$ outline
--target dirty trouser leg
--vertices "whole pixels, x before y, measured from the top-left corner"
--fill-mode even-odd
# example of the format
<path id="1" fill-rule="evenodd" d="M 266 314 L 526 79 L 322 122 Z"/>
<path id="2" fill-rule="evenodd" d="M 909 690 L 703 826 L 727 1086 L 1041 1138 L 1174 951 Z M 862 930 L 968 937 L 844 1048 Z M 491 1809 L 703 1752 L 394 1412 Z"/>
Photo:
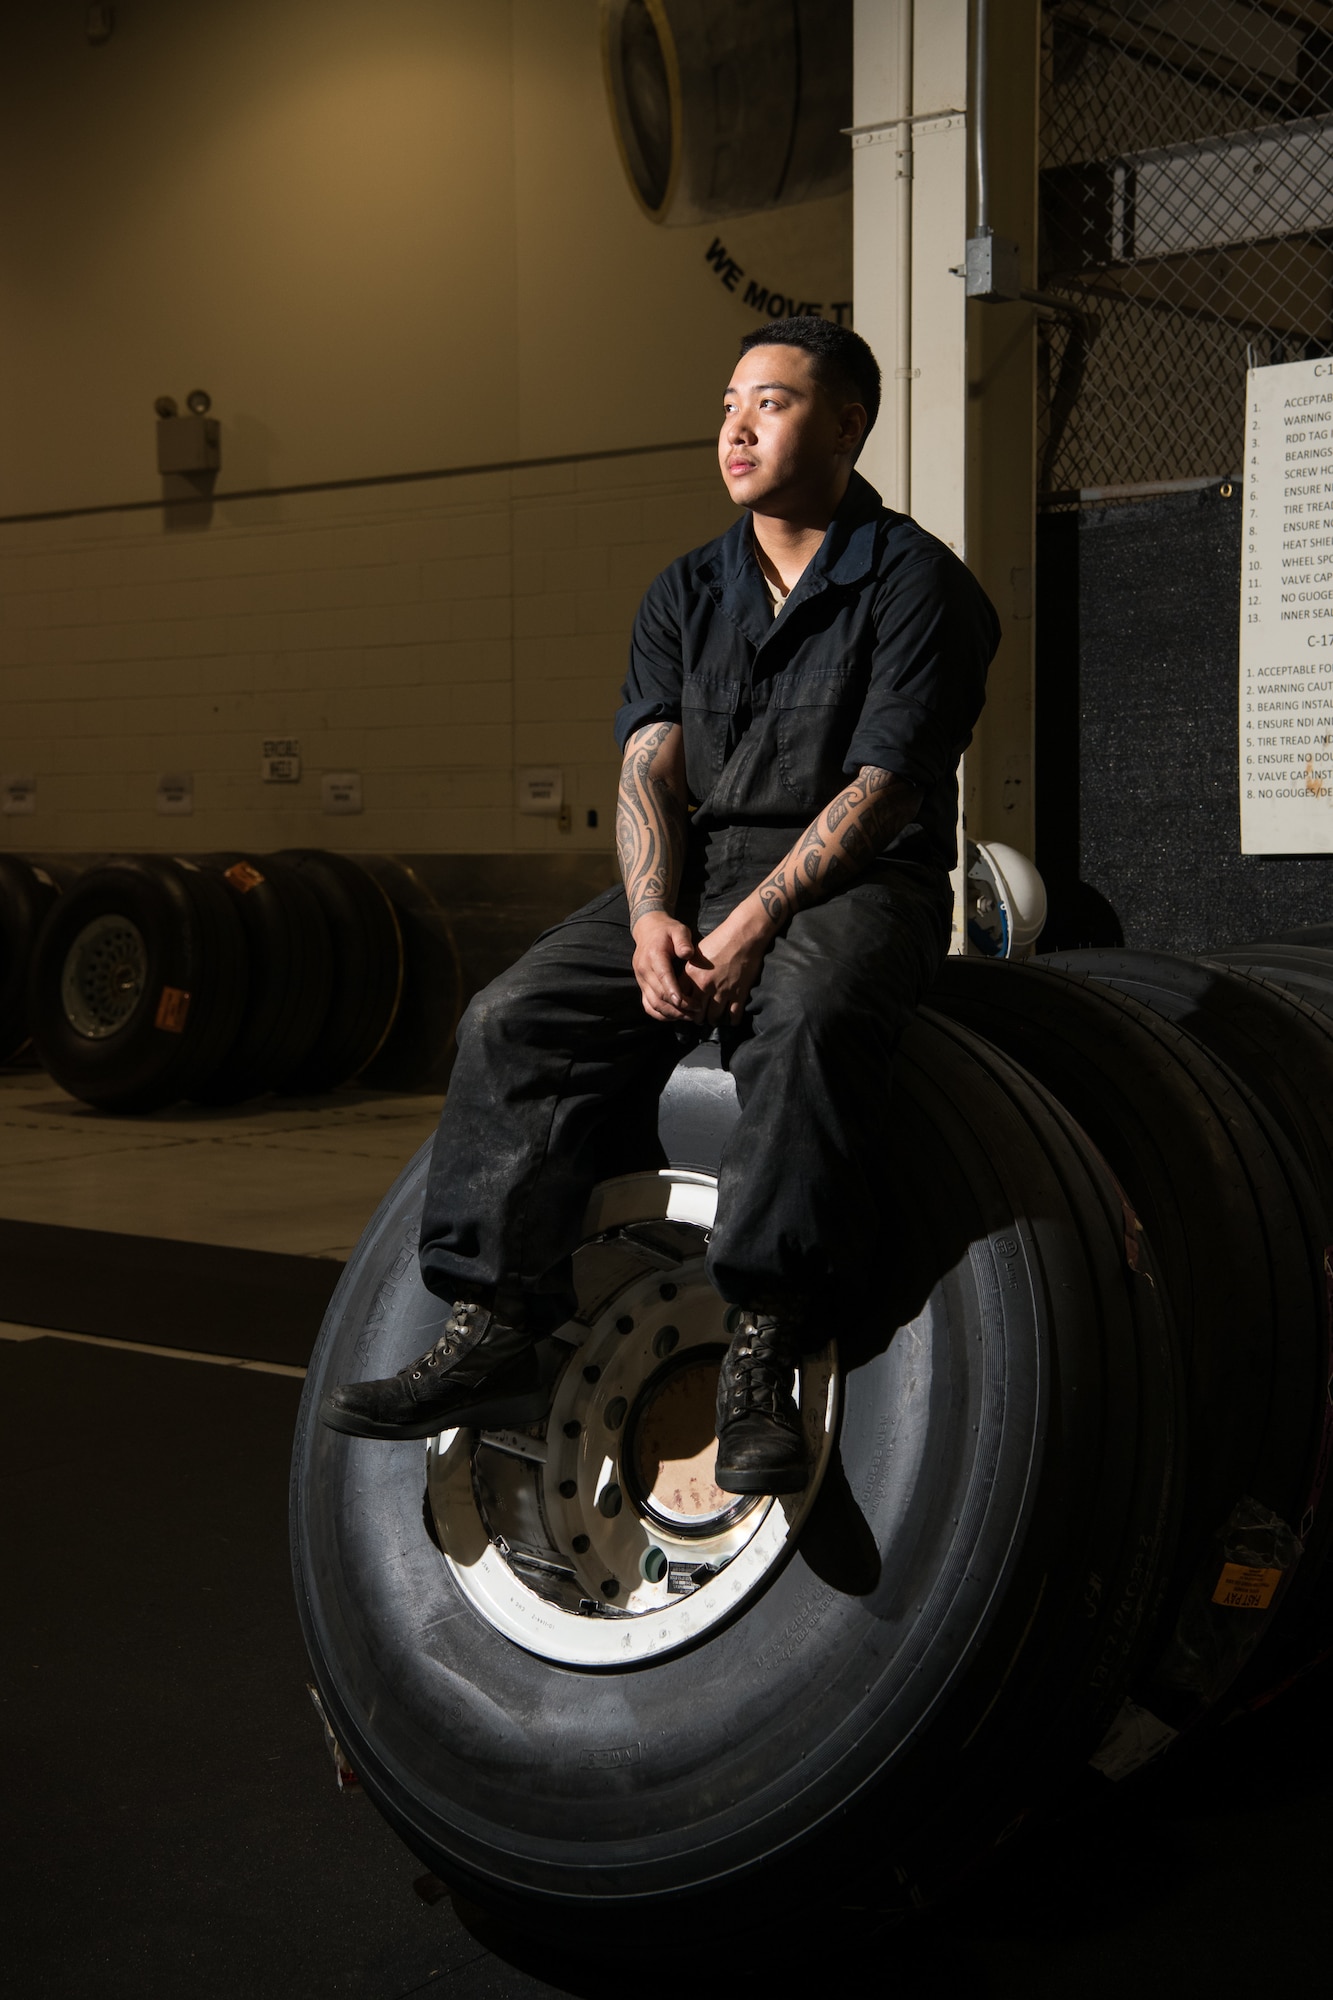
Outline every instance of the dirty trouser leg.
<path id="1" fill-rule="evenodd" d="M 939 968 L 948 937 L 948 909 L 939 892 L 908 877 L 903 884 L 864 883 L 794 917 L 766 959 L 748 1008 L 745 1028 L 729 1055 L 742 1111 L 722 1158 L 717 1221 L 709 1251 L 709 1276 L 722 1296 L 733 1303 L 768 1309 L 856 1303 L 869 1296 L 887 1214 L 886 1169 L 894 1143 L 889 1102 L 892 1056 L 903 1028 Z"/>
<path id="2" fill-rule="evenodd" d="M 421 1231 L 420 1262 L 426 1287 L 444 1298 L 472 1298 L 513 1323 L 545 1330 L 562 1322 L 574 1309 L 570 1259 L 589 1194 L 605 1171 L 608 1127 L 631 1113 L 645 1091 L 654 1099 L 682 1048 L 674 1029 L 645 1015 L 631 965 L 633 949 L 623 894 L 601 899 L 537 941 L 523 958 L 474 998 L 459 1026 L 457 1059 L 433 1150 Z"/>

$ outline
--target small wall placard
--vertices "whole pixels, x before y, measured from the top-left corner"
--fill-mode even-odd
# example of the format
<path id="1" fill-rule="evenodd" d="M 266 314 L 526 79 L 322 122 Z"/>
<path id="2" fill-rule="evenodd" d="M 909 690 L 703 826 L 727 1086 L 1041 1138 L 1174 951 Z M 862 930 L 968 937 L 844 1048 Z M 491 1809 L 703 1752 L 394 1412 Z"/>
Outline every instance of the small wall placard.
<path id="1" fill-rule="evenodd" d="M 517 772 L 517 808 L 520 813 L 559 816 L 563 803 L 563 771 L 554 767 L 520 767 Z"/>
<path id="2" fill-rule="evenodd" d="M 263 739 L 261 755 L 261 783 L 284 783 L 299 782 L 301 773 L 300 743 L 298 739 Z"/>
<path id="3" fill-rule="evenodd" d="M 361 776 L 359 772 L 323 773 L 321 780 L 321 810 L 326 815 L 359 814 L 362 810 Z"/>
<path id="4" fill-rule="evenodd" d="M 0 811 L 7 815 L 30 815 L 36 812 L 37 804 L 37 781 L 35 776 L 9 773 L 0 775 Z"/>
<path id="5" fill-rule="evenodd" d="M 180 772 L 158 774 L 156 788 L 156 810 L 159 815 L 186 816 L 192 815 L 194 799 L 192 774 Z"/>

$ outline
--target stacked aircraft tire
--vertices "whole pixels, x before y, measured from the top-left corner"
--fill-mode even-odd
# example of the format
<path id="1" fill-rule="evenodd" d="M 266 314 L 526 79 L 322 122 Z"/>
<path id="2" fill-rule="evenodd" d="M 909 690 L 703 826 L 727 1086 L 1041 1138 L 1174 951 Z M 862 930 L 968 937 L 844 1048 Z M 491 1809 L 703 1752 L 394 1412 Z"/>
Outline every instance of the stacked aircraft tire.
<path id="1" fill-rule="evenodd" d="M 1324 1258 L 1333 1208 L 1326 1120 L 1333 1101 L 1333 1048 L 1319 1020 L 1221 971 L 1135 953 L 1073 953 L 1059 963 L 999 968 L 953 960 L 935 990 L 939 1004 L 1002 1047 L 1059 1095 L 1103 1153 L 1154 1247 L 1185 1358 L 1187 1434 L 1183 1533 L 1155 1661 L 1134 1698 L 1174 1728 L 1187 1728 L 1226 1696 L 1263 1636 L 1265 1622 L 1211 1601 L 1229 1542 L 1255 1538 L 1261 1520 L 1277 1552 L 1265 1566 L 1280 1574 L 1273 1593 L 1285 1630 L 1317 1622 L 1322 1560 L 1333 1512 L 1327 1490 L 1329 1352 Z M 1210 1024 L 1200 1033 L 1185 1032 L 1181 1021 L 1199 1016 Z M 1137 982 L 1126 975 L 1135 959 L 1149 962 Z"/>
<path id="2" fill-rule="evenodd" d="M 88 870 L 46 916 L 34 950 L 28 993 L 34 1041 L 43 1064 L 62 1087 L 91 1105 L 133 1113 L 154 1110 L 187 1094 L 223 1058 L 242 1021 L 248 976 L 240 924 L 222 880 L 212 871 L 162 856 L 138 856 Z"/>
<path id="3" fill-rule="evenodd" d="M 423 894 L 408 870 L 386 856 L 361 861 L 315 849 L 281 855 L 139 856 L 116 858 L 88 868 L 60 898 L 12 865 L 0 878 L 0 917 L 22 936 L 21 1010 L 3 989 L 5 1037 L 30 1032 L 40 1061 L 69 1093 L 108 1112 L 152 1112 L 184 1098 L 221 1108 L 271 1091 L 313 1097 L 356 1079 L 378 1062 L 375 1087 L 413 1089 L 427 1081 L 429 1062 L 453 1030 L 458 984 L 447 923 L 433 905 L 422 914 Z M 402 909 L 414 925 L 413 981 L 405 993 L 418 1033 L 394 1038 L 405 995 Z M 422 935 L 432 941 L 433 956 L 423 957 Z"/>
<path id="4" fill-rule="evenodd" d="M 1020 1824 L 1121 1779 L 1179 1740 L 1198 1742 L 1333 1646 L 1327 1245 L 1333 1240 L 1333 952 L 1264 946 L 1262 973 L 1119 951 L 1020 967 L 952 961 L 902 1045 L 895 1074 L 897 1193 L 884 1227 L 882 1314 L 837 1328 L 844 1394 L 836 1451 L 788 1558 L 734 1614 L 672 1653 L 580 1671 L 497 1629 L 423 1508 L 423 1447 L 351 1440 L 318 1423 L 318 1399 L 333 1381 L 393 1371 L 427 1346 L 444 1309 L 421 1288 L 414 1255 L 426 1154 L 394 1186 L 348 1267 L 311 1362 L 293 1460 L 292 1538 L 298 1605 L 326 1716 L 368 1792 L 426 1865 L 472 1899 L 585 1935 L 630 1935 L 670 1897 L 675 1921 L 759 1922 L 794 1894 L 910 1910 L 952 1882 Z M 706 1046 L 675 1069 L 644 1164 L 685 1178 L 713 1175 L 736 1111 L 729 1081 Z"/>
<path id="5" fill-rule="evenodd" d="M 25 1055 L 31 1040 L 31 1021 L 28 1000 L 28 977 L 36 941 L 43 921 L 64 889 L 74 880 L 76 870 L 53 862 L 40 863 L 21 856 L 0 854 L 0 1065 L 11 1063 Z"/>
<path id="6" fill-rule="evenodd" d="M 204 1072 L 189 1094 L 202 1104 L 236 1104 L 283 1085 L 307 1059 L 331 1010 L 334 986 L 334 932 L 319 896 L 302 875 L 276 858 L 248 854 L 210 856 L 211 871 L 222 881 L 241 928 L 246 969 L 246 999 L 238 1027 L 222 1059 Z"/>

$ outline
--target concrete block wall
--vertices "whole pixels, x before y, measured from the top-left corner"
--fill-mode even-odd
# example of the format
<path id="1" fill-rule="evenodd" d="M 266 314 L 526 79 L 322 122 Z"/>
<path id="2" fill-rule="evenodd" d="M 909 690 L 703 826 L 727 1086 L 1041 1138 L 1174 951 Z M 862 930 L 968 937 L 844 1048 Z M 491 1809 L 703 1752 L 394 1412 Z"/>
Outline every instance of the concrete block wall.
<path id="1" fill-rule="evenodd" d="M 0 773 L 37 779 L 36 812 L 0 815 L 0 848 L 22 852 L 201 851 L 311 844 L 349 850 L 466 854 L 609 849 L 618 762 L 610 729 L 635 609 L 648 582 L 671 558 L 723 530 L 733 518 L 710 445 L 682 447 L 441 477 L 0 524 Z M 515 771 L 526 764 L 561 767 L 573 826 L 517 812 Z M 303 773 L 296 785 L 260 782 L 262 742 L 299 738 Z M 334 817 L 321 812 L 320 775 L 359 770 L 364 810 Z M 184 771 L 194 778 L 190 818 L 157 812 L 158 775 Z"/>

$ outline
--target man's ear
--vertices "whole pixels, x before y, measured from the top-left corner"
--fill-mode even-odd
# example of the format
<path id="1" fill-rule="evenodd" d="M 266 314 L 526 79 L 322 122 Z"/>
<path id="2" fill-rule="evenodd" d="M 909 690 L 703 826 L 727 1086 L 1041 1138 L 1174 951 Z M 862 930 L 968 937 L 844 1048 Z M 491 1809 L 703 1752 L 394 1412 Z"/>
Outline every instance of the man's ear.
<path id="1" fill-rule="evenodd" d="M 858 449 L 867 429 L 867 411 L 860 403 L 852 403 L 844 406 L 839 420 L 838 441 L 839 454 L 849 453 L 854 455 Z"/>

